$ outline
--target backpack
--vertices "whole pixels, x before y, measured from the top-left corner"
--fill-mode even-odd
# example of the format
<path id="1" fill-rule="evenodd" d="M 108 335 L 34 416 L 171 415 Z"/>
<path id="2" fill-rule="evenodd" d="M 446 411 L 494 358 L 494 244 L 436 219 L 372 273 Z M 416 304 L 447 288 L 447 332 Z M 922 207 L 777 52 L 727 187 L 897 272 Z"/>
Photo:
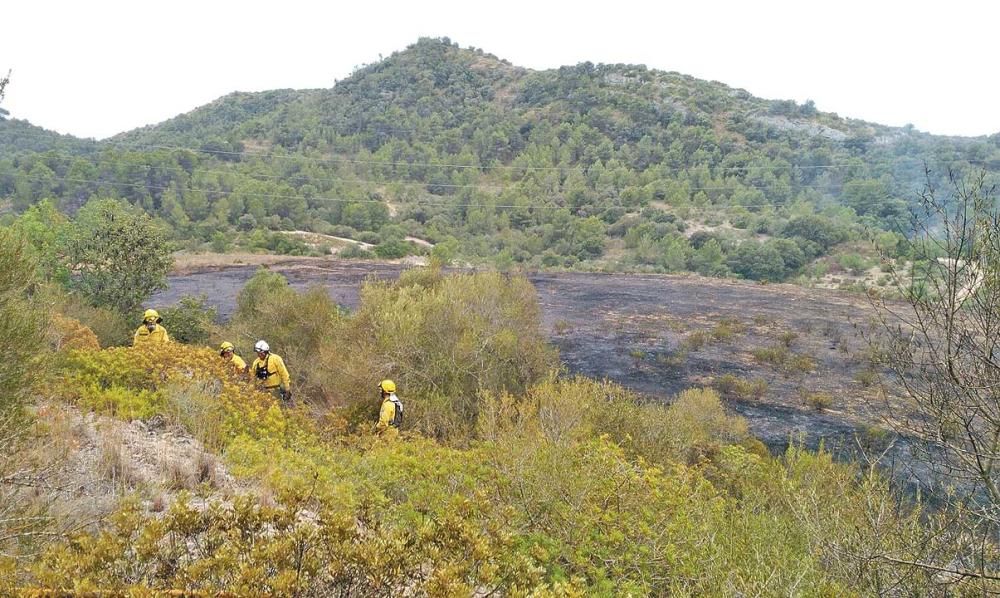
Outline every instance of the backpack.
<path id="1" fill-rule="evenodd" d="M 395 407 L 393 419 L 390 423 L 391 427 L 400 428 L 402 422 L 403 416 L 403 406 L 400 400 L 393 394 L 390 397 L 390 401 L 392 401 Z"/>
<path id="2" fill-rule="evenodd" d="M 262 365 L 257 365 L 254 372 L 256 377 L 261 380 L 266 380 L 273 374 L 269 370 L 269 365 L 268 363 L 270 355 L 267 355 Z"/>

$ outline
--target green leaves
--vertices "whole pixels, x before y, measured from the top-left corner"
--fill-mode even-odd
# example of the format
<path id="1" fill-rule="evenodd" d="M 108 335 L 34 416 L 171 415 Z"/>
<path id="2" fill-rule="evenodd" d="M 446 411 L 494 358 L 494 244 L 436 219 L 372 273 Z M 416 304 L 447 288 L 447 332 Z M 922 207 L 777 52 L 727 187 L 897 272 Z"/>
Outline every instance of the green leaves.
<path id="1" fill-rule="evenodd" d="M 44 313 L 30 300 L 29 293 L 35 280 L 35 265 L 30 256 L 30 248 L 25 240 L 9 230 L 0 229 L 0 345 L 3 349 L 3 357 L 0 361 L 0 378 L 3 388 L 0 392 L 0 417 L 6 416 L 9 409 L 18 407 L 27 395 L 31 384 L 38 377 L 37 365 L 41 358 L 43 336 L 47 320 Z"/>
<path id="2" fill-rule="evenodd" d="M 135 312 L 152 293 L 166 287 L 166 275 L 172 263 L 166 235 L 147 215 L 118 201 L 109 199 L 89 202 L 78 214 L 66 244 L 66 263 L 73 273 L 71 286 L 83 292 L 94 305 L 108 306 L 123 314 Z"/>

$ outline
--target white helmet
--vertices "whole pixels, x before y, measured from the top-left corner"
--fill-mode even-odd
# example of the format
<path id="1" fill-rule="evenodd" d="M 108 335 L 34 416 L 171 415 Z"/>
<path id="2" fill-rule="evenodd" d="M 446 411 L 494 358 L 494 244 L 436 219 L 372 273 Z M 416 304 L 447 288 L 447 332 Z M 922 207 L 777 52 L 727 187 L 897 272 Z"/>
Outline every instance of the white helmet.
<path id="1" fill-rule="evenodd" d="M 267 342 L 263 340 L 259 340 L 254 347 L 255 352 L 269 352 L 269 346 Z"/>

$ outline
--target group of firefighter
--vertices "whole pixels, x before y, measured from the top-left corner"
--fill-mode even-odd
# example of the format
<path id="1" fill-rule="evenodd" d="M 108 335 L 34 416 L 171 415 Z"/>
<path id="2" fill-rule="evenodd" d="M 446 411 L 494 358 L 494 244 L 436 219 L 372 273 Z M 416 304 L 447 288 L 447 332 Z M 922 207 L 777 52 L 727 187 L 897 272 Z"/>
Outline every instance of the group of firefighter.
<path id="1" fill-rule="evenodd" d="M 230 342 L 223 342 L 219 348 L 220 357 L 230 363 L 239 375 L 247 375 L 256 380 L 266 390 L 272 393 L 285 404 L 290 403 L 292 399 L 289 373 L 283 359 L 278 355 L 271 353 L 268 343 L 264 340 L 258 340 L 254 347 L 257 358 L 249 365 L 236 353 L 234 345 Z M 381 381 L 377 387 L 381 400 L 376 431 L 381 434 L 389 433 L 396 434 L 402 422 L 403 407 L 396 393 L 396 385 L 392 380 L 387 379 Z M 155 309 L 148 309 L 144 312 L 142 325 L 136 330 L 133 339 L 133 346 L 169 342 L 168 332 L 162 325 L 162 318 Z"/>

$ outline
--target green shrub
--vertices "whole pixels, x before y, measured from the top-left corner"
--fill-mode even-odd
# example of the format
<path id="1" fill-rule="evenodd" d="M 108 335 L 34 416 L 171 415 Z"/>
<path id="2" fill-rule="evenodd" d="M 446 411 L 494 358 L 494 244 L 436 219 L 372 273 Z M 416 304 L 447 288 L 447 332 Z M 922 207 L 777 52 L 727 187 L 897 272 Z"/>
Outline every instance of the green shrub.
<path id="1" fill-rule="evenodd" d="M 748 399 L 757 400 L 761 399 L 765 394 L 768 388 L 767 382 L 761 379 L 753 379 L 751 380 L 740 378 L 731 374 L 726 374 L 713 381 L 713 387 L 721 393 L 723 397 L 748 400 Z"/>
<path id="2" fill-rule="evenodd" d="M 268 235 L 262 249 L 267 249 L 278 254 L 298 256 L 308 255 L 310 252 L 310 247 L 300 238 L 277 232 Z"/>
<path id="3" fill-rule="evenodd" d="M 0 361 L 0 378 L 4 389 L 0 394 L 0 418 L 8 416 L 11 410 L 19 407 L 28 396 L 34 383 L 38 380 L 41 372 L 42 354 L 48 322 L 44 312 L 31 298 L 29 291 L 34 282 L 35 266 L 29 256 L 29 247 L 25 241 L 8 230 L 0 229 L 0 344 L 3 348 L 3 357 Z"/>
<path id="4" fill-rule="evenodd" d="M 158 310 L 164 321 L 163 325 L 167 328 L 171 340 L 191 344 L 208 344 L 217 313 L 216 308 L 208 304 L 207 296 L 203 295 L 195 296 L 188 295 L 181 298 L 177 304 Z"/>
<path id="5" fill-rule="evenodd" d="M 834 401 L 833 397 L 829 394 L 824 392 L 808 392 L 803 394 L 802 400 L 804 404 L 818 411 L 823 411 L 833 405 Z"/>
<path id="6" fill-rule="evenodd" d="M 727 415 L 717 393 L 710 389 L 692 389 L 681 393 L 671 405 L 667 406 L 642 401 L 639 396 L 614 383 L 593 381 L 582 377 L 563 379 L 551 377 L 531 388 L 522 401 L 509 394 L 485 393 L 480 421 L 477 427 L 477 437 L 492 440 L 509 435 L 534 434 L 560 444 L 604 434 L 630 452 L 652 462 L 689 461 L 699 455 L 713 454 L 719 447 L 744 441 L 749 435 L 744 419 Z"/>
<path id="7" fill-rule="evenodd" d="M 351 244 L 341 250 L 337 254 L 338 257 L 346 259 L 373 259 L 377 256 L 372 252 L 363 248 L 359 245 Z"/>
<path id="8" fill-rule="evenodd" d="M 325 395 L 329 379 L 341 365 L 331 365 L 328 370 L 318 366 L 328 348 L 346 342 L 342 309 L 330 298 L 327 289 L 317 286 L 300 293 L 291 288 L 284 276 L 260 269 L 238 294 L 236 310 L 229 324 L 221 334 L 226 339 L 245 339 L 247 355 L 256 339 L 264 339 L 269 343 L 272 352 L 283 358 L 293 380 L 294 392 L 303 398 L 310 396 L 321 397 Z"/>
<path id="9" fill-rule="evenodd" d="M 617 384 L 551 375 L 518 395 L 500 391 L 481 393 L 475 440 L 451 448 L 409 433 L 394 442 L 362 435 L 324 441 L 299 413 L 280 409 L 245 382 L 233 380 L 214 351 L 169 344 L 144 352 L 129 348 L 76 353 L 61 379 L 73 397 L 91 385 L 162 396 L 158 407 L 210 439 L 217 406 L 224 413 L 219 438 L 230 473 L 266 486 L 270 499 L 259 500 L 251 493 L 196 508 L 184 495 L 160 513 L 146 513 L 131 503 L 101 524 L 48 547 L 25 573 L 40 587 L 144 593 L 182 586 L 190 591 L 316 595 L 471 594 L 482 588 L 504 594 L 546 593 L 572 579 L 570 596 L 584 593 L 658 595 L 794 594 L 804 585 L 820 595 L 847 595 L 888 582 L 915 594 L 926 594 L 930 577 L 895 568 L 878 559 L 854 558 L 888 550 L 912 561 L 933 537 L 921 533 L 919 510 L 903 509 L 879 478 L 792 447 L 781 460 L 769 458 L 749 436 L 744 419 L 727 415 L 715 391 L 694 389 L 681 393 L 669 407 L 646 402 Z M 165 474 L 179 488 L 210 480 L 211 459 L 191 467 L 169 466 Z M 108 453 L 116 481 L 127 471 Z M 879 514 L 877 531 L 868 525 L 871 511 Z"/>
<path id="10" fill-rule="evenodd" d="M 799 337 L 798 333 L 791 331 L 784 331 L 779 334 L 778 340 L 786 347 L 790 348 L 795 341 Z"/>
<path id="11" fill-rule="evenodd" d="M 746 330 L 746 325 L 735 318 L 722 318 L 715 326 L 710 333 L 713 341 L 722 343 L 730 341 L 736 334 L 743 334 Z"/>
<path id="12" fill-rule="evenodd" d="M 698 332 L 693 332 L 687 335 L 682 342 L 684 349 L 688 351 L 696 351 L 701 349 L 709 343 L 710 338 L 710 334 L 704 331 L 696 331 Z"/>
<path id="13" fill-rule="evenodd" d="M 396 259 L 404 257 L 412 253 L 413 248 L 411 244 L 403 240 L 395 239 L 387 240 L 380 243 L 374 248 L 374 252 L 377 257 L 384 259 Z"/>
<path id="14" fill-rule="evenodd" d="M 166 275 L 172 263 L 169 244 L 161 226 L 138 208 L 116 199 L 92 199 L 78 212 L 65 244 L 65 263 L 77 273 L 70 280 L 72 287 L 79 290 L 92 305 L 109 308 L 121 314 L 132 314 L 153 292 L 166 287 Z"/>
<path id="15" fill-rule="evenodd" d="M 751 354 L 759 363 L 772 365 L 780 367 L 784 365 L 791 353 L 786 345 L 778 345 L 776 346 L 752 349 Z"/>
<path id="16" fill-rule="evenodd" d="M 870 266 L 869 262 L 862 256 L 856 253 L 846 253 L 838 257 L 838 262 L 841 267 L 855 275 L 862 275 Z"/>

